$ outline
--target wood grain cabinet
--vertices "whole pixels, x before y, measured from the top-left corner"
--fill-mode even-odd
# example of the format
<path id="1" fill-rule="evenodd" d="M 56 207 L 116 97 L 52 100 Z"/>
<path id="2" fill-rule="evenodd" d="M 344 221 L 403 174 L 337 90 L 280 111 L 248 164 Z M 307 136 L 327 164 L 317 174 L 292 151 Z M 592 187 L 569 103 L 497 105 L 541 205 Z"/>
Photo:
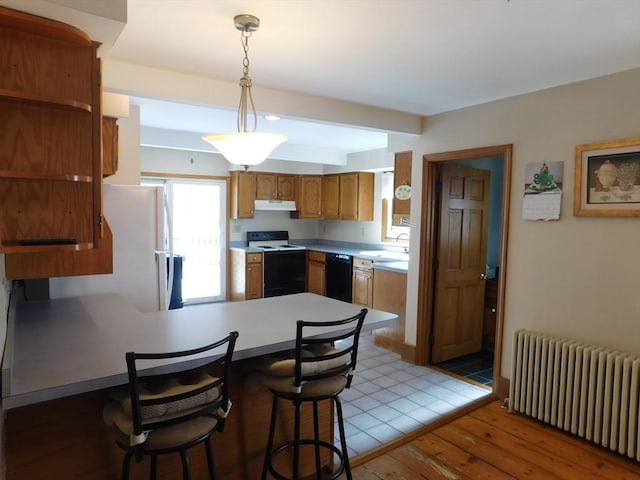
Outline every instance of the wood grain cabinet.
<path id="1" fill-rule="evenodd" d="M 306 219 L 317 219 L 322 218 L 322 176 L 306 175 L 301 175 L 298 180 L 297 196 L 296 203 L 297 211 L 292 216 L 293 218 Z"/>
<path id="2" fill-rule="evenodd" d="M 285 200 L 290 201 L 295 200 L 296 188 L 296 176 L 287 174 L 263 173 L 256 173 L 256 188 L 255 199 L 260 200 Z"/>
<path id="3" fill-rule="evenodd" d="M 324 175 L 322 181 L 322 191 L 323 219 L 340 219 L 340 204 L 339 187 L 340 175 Z"/>
<path id="4" fill-rule="evenodd" d="M 247 253 L 242 250 L 231 250 L 231 251 L 231 264 L 230 268 L 231 274 L 231 300 L 236 301 L 262 298 L 263 294 L 263 253 Z"/>
<path id="5" fill-rule="evenodd" d="M 411 185 L 411 172 L 412 152 L 401 152 L 395 154 L 394 165 L 394 193 L 396 188 L 402 185 Z M 410 198 L 406 199 L 399 199 L 394 194 L 392 205 L 392 225 L 403 225 L 403 220 L 406 222 L 410 221 Z"/>
<path id="6" fill-rule="evenodd" d="M 356 221 L 373 221 L 374 185 L 374 174 L 369 172 L 353 172 L 343 174 L 327 175 L 323 177 L 323 219 L 330 219 L 349 220 Z"/>
<path id="7" fill-rule="evenodd" d="M 238 171 L 232 171 L 230 174 L 230 188 L 231 192 L 230 213 L 230 217 L 233 219 L 254 218 L 256 182 L 255 176 L 252 172 Z"/>
<path id="8" fill-rule="evenodd" d="M 495 344 L 496 323 L 497 311 L 498 282 L 494 281 L 486 281 L 485 286 L 485 292 L 482 337 L 482 351 L 493 352 Z"/>
<path id="9" fill-rule="evenodd" d="M 372 307 L 373 303 L 373 275 L 372 260 L 355 257 L 353 258 L 352 299 L 353 303 L 369 307 Z"/>
<path id="10" fill-rule="evenodd" d="M 102 200 L 100 64 L 96 54 L 98 46 L 84 32 L 65 24 L 0 7 L 0 58 L 4 61 L 0 78 L 0 253 L 6 253 L 7 278 L 33 278 L 23 265 L 35 263 L 29 255 L 94 249 L 102 239 Z M 64 264 L 48 272 L 50 276 L 66 274 Z"/>
<path id="11" fill-rule="evenodd" d="M 326 295 L 326 255 L 324 252 L 312 251 L 308 251 L 307 258 L 307 291 L 313 293 L 321 295 Z"/>
<path id="12" fill-rule="evenodd" d="M 374 331 L 376 345 L 389 349 L 400 354 L 404 360 L 415 362 L 415 349 L 405 343 L 406 292 L 407 288 L 407 274 L 403 272 L 392 271 L 376 268 L 374 272 L 373 287 L 373 299 L 372 308 L 394 313 L 399 316 L 396 325 Z"/>
<path id="13" fill-rule="evenodd" d="M 119 142 L 118 137 L 119 129 L 117 123 L 117 119 L 112 117 L 102 117 L 102 172 L 103 178 L 117 173 L 118 167 L 118 158 Z"/>

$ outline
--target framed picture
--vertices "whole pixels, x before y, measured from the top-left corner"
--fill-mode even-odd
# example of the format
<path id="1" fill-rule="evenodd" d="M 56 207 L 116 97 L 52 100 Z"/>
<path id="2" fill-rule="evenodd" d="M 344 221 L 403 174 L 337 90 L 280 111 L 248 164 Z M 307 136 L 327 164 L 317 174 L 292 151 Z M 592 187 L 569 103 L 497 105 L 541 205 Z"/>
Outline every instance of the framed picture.
<path id="1" fill-rule="evenodd" d="M 574 216 L 611 216 L 615 217 L 632 216 L 640 216 L 640 138 L 625 140 L 581 145 L 575 146 Z"/>

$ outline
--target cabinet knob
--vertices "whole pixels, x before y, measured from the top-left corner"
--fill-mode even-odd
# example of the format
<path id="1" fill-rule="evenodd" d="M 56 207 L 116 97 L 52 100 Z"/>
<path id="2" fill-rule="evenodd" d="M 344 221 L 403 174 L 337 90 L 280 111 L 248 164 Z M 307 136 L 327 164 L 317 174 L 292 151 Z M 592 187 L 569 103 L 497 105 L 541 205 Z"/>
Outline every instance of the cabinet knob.
<path id="1" fill-rule="evenodd" d="M 496 308 L 491 308 L 491 312 L 494 313 L 496 313 Z"/>
<path id="2" fill-rule="evenodd" d="M 486 279 L 486 275 L 485 273 L 481 273 L 480 276 L 481 279 Z"/>

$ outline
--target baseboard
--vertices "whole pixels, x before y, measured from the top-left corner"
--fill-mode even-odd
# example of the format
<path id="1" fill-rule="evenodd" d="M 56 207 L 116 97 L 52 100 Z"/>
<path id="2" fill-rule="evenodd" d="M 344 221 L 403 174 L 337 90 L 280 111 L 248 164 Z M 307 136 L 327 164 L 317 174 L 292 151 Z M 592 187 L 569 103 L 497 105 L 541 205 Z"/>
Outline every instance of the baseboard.
<path id="1" fill-rule="evenodd" d="M 416 347 L 397 340 L 384 335 L 379 334 L 374 336 L 374 341 L 375 345 L 400 354 L 402 360 L 415 364 L 416 354 Z"/>

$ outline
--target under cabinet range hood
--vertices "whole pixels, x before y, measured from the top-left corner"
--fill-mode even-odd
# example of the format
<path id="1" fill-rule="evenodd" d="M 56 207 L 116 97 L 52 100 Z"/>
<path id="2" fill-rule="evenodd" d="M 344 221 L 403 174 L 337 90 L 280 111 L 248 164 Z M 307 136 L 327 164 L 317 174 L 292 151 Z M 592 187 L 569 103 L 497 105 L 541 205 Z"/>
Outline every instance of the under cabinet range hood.
<path id="1" fill-rule="evenodd" d="M 255 210 L 258 211 L 258 210 L 265 211 L 265 210 L 272 211 L 296 211 L 296 206 L 295 201 L 271 200 L 255 200 Z"/>

